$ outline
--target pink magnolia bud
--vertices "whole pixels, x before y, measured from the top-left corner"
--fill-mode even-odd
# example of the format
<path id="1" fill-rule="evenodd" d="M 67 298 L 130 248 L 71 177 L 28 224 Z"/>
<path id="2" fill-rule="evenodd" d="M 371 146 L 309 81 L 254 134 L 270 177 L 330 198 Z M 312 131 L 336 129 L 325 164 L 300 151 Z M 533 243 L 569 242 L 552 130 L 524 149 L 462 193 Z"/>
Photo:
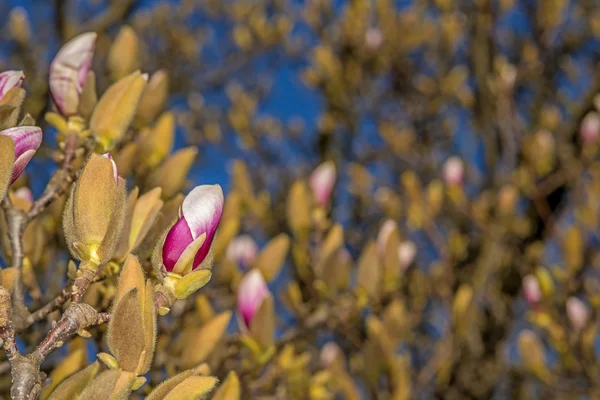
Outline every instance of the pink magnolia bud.
<path id="1" fill-rule="evenodd" d="M 414 260 L 417 252 L 417 248 L 414 242 L 410 241 L 403 241 L 398 247 L 398 255 L 400 262 L 401 267 L 405 270 L 410 267 Z"/>
<path id="2" fill-rule="evenodd" d="M 329 368 L 334 365 L 337 358 L 342 354 L 342 350 L 336 342 L 328 342 L 321 348 L 320 357 L 320 363 L 323 368 Z"/>
<path id="3" fill-rule="evenodd" d="M 365 43 L 368 48 L 373 51 L 378 50 L 381 46 L 383 42 L 383 35 L 380 29 L 372 27 L 366 31 L 365 36 Z"/>
<path id="4" fill-rule="evenodd" d="M 444 164 L 443 169 L 443 178 L 446 184 L 456 186 L 462 185 L 464 181 L 465 171 L 463 162 L 459 157 L 453 156 L 448 159 Z"/>
<path id="5" fill-rule="evenodd" d="M 244 276 L 239 285 L 237 297 L 237 309 L 243 323 L 242 329 L 249 328 L 252 320 L 261 306 L 262 302 L 270 293 L 266 283 L 260 271 L 256 269 L 253 269 Z"/>
<path id="6" fill-rule="evenodd" d="M 528 275 L 523 278 L 523 292 L 525 297 L 527 301 L 530 305 L 534 305 L 538 303 L 541 299 L 542 295 L 541 290 L 538 279 L 532 275 Z"/>
<path id="7" fill-rule="evenodd" d="M 27 187 L 22 187 L 18 189 L 14 193 L 17 198 L 21 199 L 26 202 L 26 203 L 31 204 L 34 202 L 34 198 L 33 194 L 29 188 Z"/>
<path id="8" fill-rule="evenodd" d="M 52 97 L 54 102 L 60 113 L 67 117 L 76 114 L 79 103 L 79 98 L 82 92 L 87 75 L 91 68 L 97 34 L 89 32 L 80 35 L 67 42 L 59 51 L 50 65 L 50 73 L 49 84 Z"/>
<path id="9" fill-rule="evenodd" d="M 386 245 L 389 238 L 397 228 L 397 223 L 391 219 L 387 219 L 382 225 L 380 229 L 378 234 L 377 241 L 378 249 L 382 255 L 385 251 Z"/>
<path id="10" fill-rule="evenodd" d="M 15 160 L 12 173 L 11 184 L 20 176 L 27 165 L 33 157 L 40 145 L 42 140 L 42 131 L 39 127 L 31 126 L 20 126 L 0 131 L 0 135 L 4 135 L 9 137 L 13 140 L 15 147 Z"/>
<path id="11" fill-rule="evenodd" d="M 20 87 L 24 79 L 24 75 L 22 71 L 7 71 L 0 73 L 0 99 L 4 97 L 6 93 L 14 87 Z"/>
<path id="12" fill-rule="evenodd" d="M 117 182 L 118 184 L 118 169 L 116 164 L 111 154 L 110 153 L 106 153 L 102 155 L 102 156 L 110 160 L 112 164 L 113 172 L 116 184 Z"/>
<path id="13" fill-rule="evenodd" d="M 188 267 L 177 263 L 189 246 L 194 246 L 195 240 L 206 234 L 204 241 L 194 256 L 192 270 L 197 269 L 205 260 L 210 262 L 209 252 L 212 246 L 213 240 L 223 212 L 224 201 L 222 189 L 219 185 L 201 185 L 193 189 L 184 200 L 180 212 L 180 217 L 167 234 L 162 250 L 162 256 L 163 264 L 167 271 L 177 273 L 183 273 L 183 268 Z"/>
<path id="14" fill-rule="evenodd" d="M 244 269 L 247 269 L 253 263 L 257 256 L 258 252 L 258 247 L 254 239 L 249 235 L 240 235 L 231 241 L 227 248 L 226 255 L 227 259 L 234 262 Z"/>
<path id="15" fill-rule="evenodd" d="M 312 173 L 310 177 L 309 182 L 313 195 L 318 204 L 323 207 L 328 203 L 334 187 L 336 179 L 336 168 L 333 161 L 327 161 L 318 166 Z"/>
<path id="16" fill-rule="evenodd" d="M 567 299 L 566 306 L 567 317 L 568 317 L 571 323 L 576 330 L 581 330 L 586 326 L 589 316 L 589 312 L 588 308 L 583 301 L 576 297 L 572 296 Z"/>
<path id="17" fill-rule="evenodd" d="M 581 139 L 584 144 L 591 144 L 597 142 L 600 135 L 600 117 L 598 113 L 594 111 L 590 111 L 592 112 L 587 113 L 583 119 L 580 126 L 580 133 Z"/>

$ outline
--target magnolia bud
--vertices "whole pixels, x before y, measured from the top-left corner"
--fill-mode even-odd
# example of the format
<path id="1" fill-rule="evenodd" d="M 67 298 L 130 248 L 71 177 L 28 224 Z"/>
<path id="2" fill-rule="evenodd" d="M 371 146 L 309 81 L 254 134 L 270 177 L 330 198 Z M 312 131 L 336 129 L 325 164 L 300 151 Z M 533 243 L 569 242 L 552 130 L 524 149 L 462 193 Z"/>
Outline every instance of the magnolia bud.
<path id="1" fill-rule="evenodd" d="M 11 184 L 21 175 L 25 168 L 33 157 L 40 145 L 42 140 L 42 131 L 39 127 L 31 126 L 20 126 L 0 131 L 0 135 L 6 136 L 12 139 L 14 146 L 14 161 L 10 183 Z"/>
<path id="2" fill-rule="evenodd" d="M 181 207 L 179 220 L 171 227 L 166 236 L 162 249 L 162 262 L 166 271 L 181 275 L 184 275 L 196 269 L 209 269 L 212 265 L 212 246 L 214 237 L 222 215 L 224 202 L 222 188 L 218 185 L 202 185 L 195 188 L 186 196 Z"/>
<path id="3" fill-rule="evenodd" d="M 31 35 L 31 31 L 26 10 L 22 7 L 15 7 L 10 11 L 9 16 L 9 30 L 11 35 L 15 40 L 15 41 L 24 46 L 29 42 Z"/>
<path id="4" fill-rule="evenodd" d="M 583 301 L 576 297 L 573 296 L 568 298 L 566 304 L 566 308 L 567 316 L 574 328 L 578 331 L 582 329 L 586 326 L 589 316 L 589 312 L 588 308 Z"/>
<path id="5" fill-rule="evenodd" d="M 67 117 L 76 114 L 78 108 L 80 96 L 83 90 L 87 75 L 91 68 L 97 34 L 90 32 L 79 35 L 65 44 L 59 51 L 50 65 L 50 71 L 49 84 L 52 97 L 54 102 L 60 113 Z"/>
<path id="6" fill-rule="evenodd" d="M 394 231 L 398 229 L 397 223 L 394 220 L 388 219 L 382 225 L 378 233 L 377 242 L 380 253 L 383 254 L 385 251 L 386 245 L 389 238 L 393 233 Z"/>
<path id="7" fill-rule="evenodd" d="M 227 259 L 236 263 L 243 269 L 248 269 L 255 260 L 258 254 L 258 247 L 254 239 L 249 235 L 240 235 L 232 240 L 228 246 L 226 252 Z"/>
<path id="8" fill-rule="evenodd" d="M 400 262 L 402 268 L 406 270 L 409 266 L 410 267 L 414 260 L 417 252 L 417 248 L 414 242 L 410 241 L 403 241 L 398 247 L 398 255 Z"/>
<path id="9" fill-rule="evenodd" d="M 266 283 L 260 271 L 255 269 L 247 273 L 240 282 L 238 289 L 237 302 L 237 308 L 243 324 L 242 328 L 250 328 L 250 325 L 253 319 L 260 307 L 262 302 L 270 293 Z"/>
<path id="10" fill-rule="evenodd" d="M 538 303 L 541 299 L 542 295 L 541 290 L 538 279 L 532 275 L 528 275 L 523 278 L 523 292 L 525 297 L 527 301 L 530 305 L 534 305 Z"/>
<path id="11" fill-rule="evenodd" d="M 594 111 L 590 111 L 592 112 L 587 113 L 583 119 L 580 126 L 580 134 L 583 144 L 589 144 L 596 143 L 600 135 L 600 117 L 598 113 Z"/>
<path id="12" fill-rule="evenodd" d="M 113 79 L 117 80 L 131 73 L 139 68 L 139 41 L 135 32 L 130 26 L 123 26 L 120 30 L 116 38 L 109 51 L 107 65 L 108 63 L 108 68 L 111 72 Z"/>
<path id="13" fill-rule="evenodd" d="M 465 171 L 464 170 L 464 163 L 459 157 L 453 156 L 448 159 L 444 164 L 443 169 L 443 177 L 444 181 L 447 185 L 458 186 L 463 184 L 464 180 Z"/>
<path id="14" fill-rule="evenodd" d="M 146 81 L 140 72 L 137 71 L 121 79 L 109 87 L 98 102 L 90 119 L 90 128 L 104 150 L 110 150 L 118 143 L 126 132 L 136 111 L 139 100 L 146 84 Z"/>
<path id="15" fill-rule="evenodd" d="M 117 166 L 111 154 L 110 153 L 106 153 L 102 155 L 102 156 L 110 160 L 112 165 L 113 172 L 114 178 L 116 183 L 118 183 L 118 171 Z"/>
<path id="16" fill-rule="evenodd" d="M 24 80 L 24 75 L 22 71 L 6 71 L 1 73 L 0 74 L 0 99 L 4 97 L 6 93 L 14 87 L 21 87 L 22 83 Z"/>
<path id="17" fill-rule="evenodd" d="M 136 115 L 136 119 L 143 124 L 148 124 L 157 116 L 164 106 L 168 98 L 169 84 L 168 75 L 165 70 L 158 70 L 151 76 L 140 100 L 138 109 Z"/>
<path id="18" fill-rule="evenodd" d="M 380 29 L 372 27 L 366 31 L 365 36 L 365 44 L 369 49 L 374 51 L 379 49 L 383 42 L 383 35 Z"/>
<path id="19" fill-rule="evenodd" d="M 327 161 L 318 166 L 311 174 L 309 182 L 314 198 L 320 206 L 325 207 L 328 203 L 334 187 L 336 178 L 336 168 L 333 161 Z"/>
<path id="20" fill-rule="evenodd" d="M 323 368 L 329 368 L 333 366 L 336 361 L 342 354 L 342 350 L 336 342 L 328 342 L 321 348 L 320 357 L 320 363 Z"/>
<path id="21" fill-rule="evenodd" d="M 101 156 L 93 154 L 85 166 L 73 190 L 65 209 L 63 222 L 67 243 L 71 248 L 73 255 L 81 258 L 89 253 L 93 261 L 97 263 L 105 261 L 111 257 L 114 251 L 122 228 L 125 205 L 125 183 L 122 178 L 118 178 L 114 161 L 108 156 Z M 83 246 L 88 249 L 82 251 Z"/>

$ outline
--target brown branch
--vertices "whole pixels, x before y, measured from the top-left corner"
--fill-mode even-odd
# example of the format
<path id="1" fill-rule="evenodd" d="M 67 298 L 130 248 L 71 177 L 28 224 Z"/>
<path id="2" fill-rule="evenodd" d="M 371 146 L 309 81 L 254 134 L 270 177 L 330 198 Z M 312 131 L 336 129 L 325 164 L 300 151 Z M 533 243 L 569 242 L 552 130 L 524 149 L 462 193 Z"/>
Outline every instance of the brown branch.
<path id="1" fill-rule="evenodd" d="M 50 180 L 43 193 L 39 199 L 35 201 L 27 215 L 28 219 L 33 219 L 46 209 L 54 200 L 64 194 L 67 189 L 73 181 L 74 177 L 72 169 L 73 162 L 76 157 L 76 152 L 80 145 L 81 141 L 78 134 L 74 133 L 66 134 L 65 141 L 64 153 L 61 167 L 59 169 Z"/>
<path id="2" fill-rule="evenodd" d="M 72 293 L 71 282 L 69 282 L 65 288 L 52 300 L 48 303 L 36 311 L 27 316 L 25 320 L 25 327 L 22 329 L 25 329 L 37 322 L 41 321 L 45 318 L 51 313 L 59 308 L 66 303 L 69 299 Z M 19 330 L 16 331 L 20 332 Z"/>
<path id="3" fill-rule="evenodd" d="M 31 355 L 41 361 L 53 350 L 62 346 L 65 341 L 80 331 L 89 327 L 106 323 L 110 318 L 110 313 L 99 313 L 90 305 L 83 303 L 77 303 L 69 306 L 57 324 L 51 330 L 46 337 Z"/>

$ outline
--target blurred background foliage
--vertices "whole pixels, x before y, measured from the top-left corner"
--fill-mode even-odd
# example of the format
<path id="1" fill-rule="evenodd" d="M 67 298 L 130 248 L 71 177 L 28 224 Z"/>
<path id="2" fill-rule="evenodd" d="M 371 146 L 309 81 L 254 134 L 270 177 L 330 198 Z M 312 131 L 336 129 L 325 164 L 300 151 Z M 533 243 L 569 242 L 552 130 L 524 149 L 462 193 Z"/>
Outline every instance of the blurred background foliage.
<path id="1" fill-rule="evenodd" d="M 177 124 L 175 149 L 191 144 L 200 148 L 189 177 L 194 184 L 221 183 L 227 199 L 215 272 L 219 277 L 190 304 L 198 310 L 232 308 L 240 273 L 225 267 L 224 249 L 235 235 L 250 234 L 261 248 L 283 232 L 292 238 L 290 255 L 280 275 L 269 284 L 276 298 L 281 357 L 292 357 L 288 344 L 312 357 L 290 379 L 269 365 L 261 376 L 241 372 L 245 398 L 319 398 L 320 376 L 319 351 L 325 343 L 335 341 L 345 354 L 343 366 L 324 365 L 335 371 L 327 387 L 345 398 L 401 399 L 414 398 L 598 398 L 600 377 L 597 307 L 600 303 L 598 215 L 600 210 L 599 115 L 600 4 L 592 0 L 310 0 L 52 1 L 0 1 L 0 70 L 23 69 L 28 97 L 25 108 L 40 122 L 48 109 L 48 65 L 61 44 L 83 31 L 99 32 L 94 67 L 99 93 L 115 80 L 138 68 L 151 74 L 162 69 L 169 75 L 169 107 Z M 301 183 L 317 165 L 332 159 L 338 172 L 334 193 L 327 208 L 311 208 Z M 38 195 L 53 171 L 50 163 L 37 161 L 29 170 L 34 193 Z M 244 370 L 241 356 L 221 353 L 215 370 L 222 380 L 229 369 Z M 386 219 L 398 224 L 392 241 L 380 232 Z M 52 128 L 44 126 L 46 146 L 54 142 Z"/>

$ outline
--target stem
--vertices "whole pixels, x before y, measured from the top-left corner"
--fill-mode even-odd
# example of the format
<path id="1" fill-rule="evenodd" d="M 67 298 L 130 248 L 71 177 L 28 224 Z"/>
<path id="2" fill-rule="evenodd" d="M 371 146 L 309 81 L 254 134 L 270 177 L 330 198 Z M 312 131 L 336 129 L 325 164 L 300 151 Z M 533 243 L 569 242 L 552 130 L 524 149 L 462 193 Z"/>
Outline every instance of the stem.
<path id="1" fill-rule="evenodd" d="M 33 313 L 30 314 L 25 320 L 25 329 L 37 322 L 41 321 L 51 313 L 56 310 L 68 301 L 71 295 L 72 290 L 71 287 L 72 287 L 71 283 L 68 283 L 66 288 L 63 289 L 60 294 L 51 301 Z"/>
<path id="2" fill-rule="evenodd" d="M 77 275 L 78 275 L 72 287 L 71 296 L 71 300 L 73 303 L 77 303 L 81 302 L 85 293 L 91 284 L 94 280 L 98 271 L 98 266 L 95 262 L 87 261 L 81 263 Z"/>

